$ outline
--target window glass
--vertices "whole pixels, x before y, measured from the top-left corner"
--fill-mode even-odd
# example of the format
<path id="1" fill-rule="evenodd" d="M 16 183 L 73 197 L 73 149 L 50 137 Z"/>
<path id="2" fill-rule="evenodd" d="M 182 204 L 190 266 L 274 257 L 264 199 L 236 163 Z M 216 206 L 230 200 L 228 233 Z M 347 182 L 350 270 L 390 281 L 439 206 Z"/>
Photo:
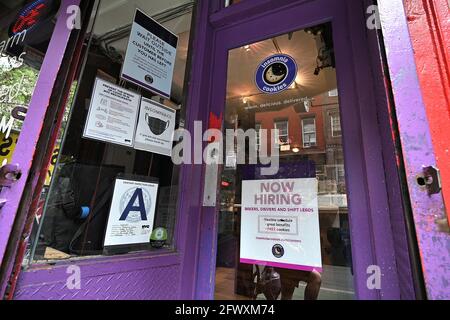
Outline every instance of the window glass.
<path id="1" fill-rule="evenodd" d="M 254 148 L 249 138 L 245 147 L 240 139 L 227 134 L 225 145 L 233 145 L 239 161 L 223 168 L 221 180 L 218 245 L 215 295 L 219 300 L 254 299 L 263 300 L 283 299 L 287 300 L 354 299 L 352 259 L 343 146 L 339 122 L 340 109 L 331 24 L 324 24 L 305 30 L 301 30 L 230 50 L 228 60 L 225 128 L 235 128 L 251 137 L 256 130 L 258 157 L 256 164 L 250 155 Z M 243 158 L 238 150 L 248 151 Z M 274 171 L 262 171 L 270 166 Z"/>
<path id="2" fill-rule="evenodd" d="M 30 260 L 37 263 L 63 259 L 159 250 L 175 250 L 174 237 L 178 199 L 179 167 L 172 162 L 171 155 L 175 130 L 183 126 L 185 111 L 184 107 L 185 83 L 193 6 L 193 1 L 129 1 L 109 0 L 100 2 L 91 32 L 86 40 L 87 50 L 83 60 L 72 100 L 68 124 L 61 131 L 62 138 L 59 154 L 56 158 L 54 176 L 48 193 L 43 202 L 43 214 L 39 222 L 37 236 L 34 242 Z"/>

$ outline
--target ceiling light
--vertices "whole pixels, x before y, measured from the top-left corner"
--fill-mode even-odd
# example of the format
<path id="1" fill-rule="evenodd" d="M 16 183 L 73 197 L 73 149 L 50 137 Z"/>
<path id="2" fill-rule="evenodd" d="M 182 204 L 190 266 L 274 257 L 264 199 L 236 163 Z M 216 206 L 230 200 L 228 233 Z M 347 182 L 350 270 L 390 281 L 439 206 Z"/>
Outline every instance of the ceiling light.
<path id="1" fill-rule="evenodd" d="M 293 153 L 299 153 L 300 151 L 301 150 L 297 147 L 294 147 L 292 150 Z"/>
<path id="2" fill-rule="evenodd" d="M 251 48 L 250 45 L 246 45 L 245 47 L 244 45 L 244 49 L 248 52 L 249 52 Z"/>

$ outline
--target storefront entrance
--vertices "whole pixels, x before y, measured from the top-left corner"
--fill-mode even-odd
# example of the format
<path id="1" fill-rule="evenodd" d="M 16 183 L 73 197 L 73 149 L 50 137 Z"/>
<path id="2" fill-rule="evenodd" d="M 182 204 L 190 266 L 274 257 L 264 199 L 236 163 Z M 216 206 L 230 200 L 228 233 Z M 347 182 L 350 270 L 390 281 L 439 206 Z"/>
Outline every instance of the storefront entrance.
<path id="1" fill-rule="evenodd" d="M 216 299 L 256 298 L 263 296 L 274 299 L 282 292 L 282 299 L 315 299 L 319 297 L 325 299 L 354 299 L 348 206 L 338 85 L 336 76 L 332 24 L 326 23 L 286 34 L 231 50 L 229 56 L 227 95 L 224 128 L 247 132 L 248 148 L 237 145 L 246 139 L 226 136 L 225 145 L 234 147 L 226 150 L 221 180 L 216 279 Z M 262 166 L 248 164 L 253 153 L 260 157 L 270 151 L 275 162 L 273 174 L 261 174 Z M 306 284 L 299 287 L 300 280 Z"/>
<path id="2" fill-rule="evenodd" d="M 10 299 L 241 299 L 245 300 L 410 299 L 425 297 L 422 272 L 436 284 L 445 264 L 437 265 L 433 249 L 421 258 L 418 245 L 445 238 L 419 223 L 426 213 L 442 211 L 442 199 L 427 192 L 423 165 L 435 165 L 431 142 L 423 145 L 423 159 L 414 148 L 430 133 L 424 116 L 403 119 L 409 113 L 407 93 L 414 91 L 414 61 L 392 61 L 392 51 L 401 56 L 409 39 L 404 29 L 402 47 L 386 50 L 382 47 L 396 42 L 396 31 L 369 27 L 367 9 L 375 3 L 371 0 L 253 0 L 90 1 L 63 0 L 47 27 L 48 37 L 35 44 L 6 50 L 1 62 L 25 53 L 24 63 L 1 73 L 32 71 L 34 93 L 15 101 L 3 101 L 24 124 L 12 129 L 6 142 L 17 144 L 6 172 L 11 181 L 3 186 L 0 213 L 0 297 Z M 11 11 L 1 24 L 1 39 L 22 8 L 0 0 L 1 6 Z M 81 24 L 72 31 L 66 27 L 71 6 L 82 8 Z M 395 5 L 395 16 L 406 24 L 402 6 Z M 414 115 L 424 108 L 417 98 Z M 404 70 L 413 70 L 403 83 Z M 434 225 L 433 217 L 425 216 L 430 225 Z M 385 7 L 382 13 L 389 16 L 391 10 Z M 390 84 L 403 90 L 390 90 Z M 27 116 L 21 115 L 28 104 Z M 416 132 L 411 123 L 422 129 Z"/>

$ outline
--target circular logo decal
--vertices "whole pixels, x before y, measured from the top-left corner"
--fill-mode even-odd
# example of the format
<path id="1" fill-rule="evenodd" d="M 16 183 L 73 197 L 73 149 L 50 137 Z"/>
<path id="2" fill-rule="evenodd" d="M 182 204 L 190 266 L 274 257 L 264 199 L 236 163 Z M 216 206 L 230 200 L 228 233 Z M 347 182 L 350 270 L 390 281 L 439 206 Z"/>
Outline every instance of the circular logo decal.
<path id="1" fill-rule="evenodd" d="M 298 69 L 296 62 L 291 56 L 283 54 L 277 54 L 267 58 L 260 64 L 256 73 L 256 84 L 259 90 L 265 93 L 270 94 L 280 93 L 281 92 L 288 89 L 294 82 L 296 78 Z"/>
<path id="2" fill-rule="evenodd" d="M 168 238 L 168 234 L 166 229 L 164 228 L 158 227 L 160 228 L 156 228 L 152 233 L 150 239 L 151 246 L 155 248 L 162 248 L 166 242 Z"/>
<path id="3" fill-rule="evenodd" d="M 278 245 L 273 246 L 272 251 L 273 255 L 277 258 L 282 258 L 284 256 L 285 252 L 285 251 L 282 245 L 276 244 Z"/>
<path id="4" fill-rule="evenodd" d="M 155 229 L 154 229 L 151 235 L 151 240 L 158 241 L 166 241 L 168 237 L 167 231 L 165 228 L 159 227 Z"/>

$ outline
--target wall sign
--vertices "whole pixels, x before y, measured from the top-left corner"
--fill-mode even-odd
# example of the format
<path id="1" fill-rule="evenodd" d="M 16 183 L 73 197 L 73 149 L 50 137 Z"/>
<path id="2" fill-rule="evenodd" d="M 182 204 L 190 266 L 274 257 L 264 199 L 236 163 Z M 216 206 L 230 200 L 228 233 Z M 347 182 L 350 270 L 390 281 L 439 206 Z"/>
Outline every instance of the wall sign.
<path id="1" fill-rule="evenodd" d="M 142 98 L 139 119 L 135 137 L 135 149 L 146 151 L 168 156 L 172 156 L 173 137 L 174 137 L 176 117 L 176 111 L 152 100 L 144 98 Z"/>
<path id="2" fill-rule="evenodd" d="M 144 88 L 152 91 L 166 98 L 170 98 L 175 64 L 176 53 L 178 42 L 178 36 L 168 30 L 138 9 L 137 8 L 135 15 L 130 37 L 124 62 L 121 77 L 126 80 L 134 83 Z"/>
<path id="3" fill-rule="evenodd" d="M 264 265 L 289 269 L 309 271 L 316 270 L 322 272 L 322 264 L 318 204 L 318 180 L 313 178 L 297 179 L 261 180 L 243 181 L 242 190 L 241 244 L 241 263 Z"/>
<path id="4" fill-rule="evenodd" d="M 9 33 L 11 37 L 26 30 L 28 31 L 36 27 L 39 23 L 44 21 L 53 16 L 57 11 L 59 7 L 59 1 L 49 0 L 38 0 L 33 2 L 21 9 L 16 19 L 10 28 Z"/>
<path id="5" fill-rule="evenodd" d="M 259 66 L 256 73 L 256 78 L 255 82 L 259 90 L 264 93 L 271 94 L 279 93 L 288 89 L 294 82 L 297 76 L 298 67 L 295 61 L 291 56 L 283 54 L 276 54 L 265 59 Z"/>
<path id="6" fill-rule="evenodd" d="M 95 84 L 88 115 L 83 135 L 86 138 L 132 147 L 134 143 L 134 135 L 141 96 L 135 93 L 108 82 L 101 79 L 97 78 Z"/>
<path id="7" fill-rule="evenodd" d="M 113 198 L 110 210 L 104 242 L 105 247 L 141 244 L 150 244 L 151 236 L 153 230 L 158 190 L 158 182 L 150 182 L 130 180 L 120 178 L 116 180 Z"/>

